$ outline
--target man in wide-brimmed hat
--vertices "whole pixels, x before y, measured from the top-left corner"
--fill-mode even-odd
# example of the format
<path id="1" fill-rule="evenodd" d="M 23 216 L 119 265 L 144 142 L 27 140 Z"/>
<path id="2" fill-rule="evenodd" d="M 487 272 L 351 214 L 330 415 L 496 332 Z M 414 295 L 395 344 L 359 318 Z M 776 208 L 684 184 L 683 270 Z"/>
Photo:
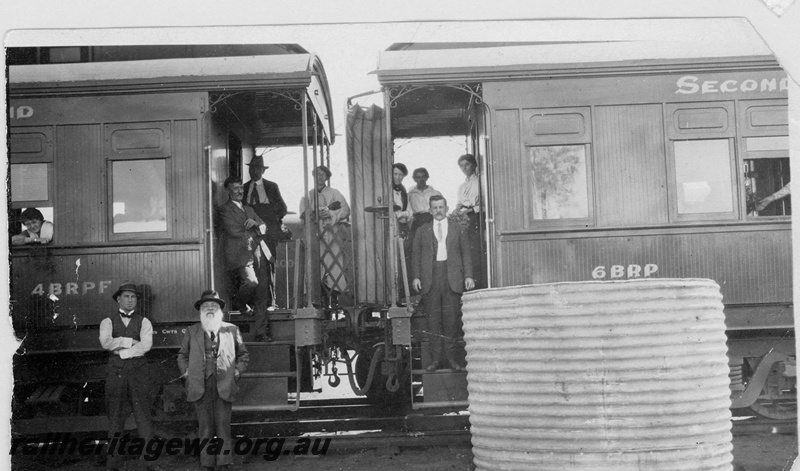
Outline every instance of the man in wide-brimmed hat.
<path id="1" fill-rule="evenodd" d="M 256 312 L 258 316 L 256 328 L 259 339 L 268 337 L 267 312 L 274 310 L 277 306 L 275 288 L 275 257 L 277 253 L 278 244 L 283 234 L 282 227 L 282 219 L 287 213 L 287 207 L 282 197 L 277 183 L 264 179 L 263 175 L 268 166 L 265 166 L 263 156 L 254 156 L 248 165 L 250 180 L 244 184 L 244 204 L 252 207 L 256 213 L 266 225 L 266 230 L 263 237 L 273 257 L 264 261 L 256 270 L 259 282 Z"/>
<path id="2" fill-rule="evenodd" d="M 99 330 L 99 339 L 102 347 L 110 352 L 108 362 L 106 384 L 106 403 L 109 422 L 109 438 L 113 439 L 115 434 L 123 434 L 126 419 L 133 412 L 139 437 L 147 441 L 153 438 L 150 408 L 149 374 L 145 355 L 152 347 L 152 323 L 136 310 L 138 300 L 141 296 L 141 292 L 133 282 L 125 281 L 115 292 L 112 297 L 118 303 L 118 309 L 101 322 Z M 108 469 L 118 469 L 122 463 L 114 448 L 109 446 L 106 464 Z"/>
<path id="3" fill-rule="evenodd" d="M 201 453 L 201 465 L 203 469 L 224 468 L 230 467 L 233 460 L 231 430 L 231 417 L 232 403 L 238 390 L 237 382 L 247 367 L 249 356 L 237 326 L 223 321 L 225 303 L 214 290 L 203 291 L 200 299 L 195 302 L 194 306 L 199 312 L 200 321 L 187 329 L 183 339 L 177 360 L 180 371 L 186 379 L 187 401 L 194 403 L 199 425 L 198 433 L 200 440 L 208 439 L 209 446 L 221 451 L 215 454 L 206 453 L 206 448 Z"/>

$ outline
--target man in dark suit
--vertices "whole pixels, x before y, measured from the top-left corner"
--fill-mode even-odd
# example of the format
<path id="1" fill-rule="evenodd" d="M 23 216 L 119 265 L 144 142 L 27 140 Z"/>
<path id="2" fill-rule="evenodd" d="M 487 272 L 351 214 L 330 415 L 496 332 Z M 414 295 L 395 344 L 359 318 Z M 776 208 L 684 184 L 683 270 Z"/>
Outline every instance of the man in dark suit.
<path id="1" fill-rule="evenodd" d="M 218 208 L 218 218 L 223 234 L 223 241 L 225 265 L 230 274 L 232 280 L 238 281 L 238 289 L 232 298 L 233 309 L 238 310 L 245 315 L 252 315 L 253 311 L 251 306 L 255 305 L 256 289 L 259 283 L 256 274 L 256 268 L 262 261 L 263 254 L 259 248 L 259 236 L 255 232 L 256 227 L 263 233 L 266 229 L 264 223 L 251 207 L 242 204 L 244 192 L 242 183 L 240 179 L 232 176 L 225 180 L 224 186 L 229 196 L 229 200 Z"/>
<path id="2" fill-rule="evenodd" d="M 432 353 L 432 362 L 426 370 L 433 371 L 444 365 L 457 371 L 463 371 L 464 367 L 455 361 L 455 339 L 460 336 L 461 327 L 459 318 L 461 297 L 463 292 L 474 288 L 473 271 L 469 242 L 463 228 L 458 223 L 450 223 L 447 218 L 448 207 L 445 198 L 440 195 L 430 196 L 430 211 L 434 220 L 420 228 L 415 235 L 412 253 L 412 285 L 422 296 L 422 301 L 429 318 L 429 336 Z"/>
<path id="3" fill-rule="evenodd" d="M 263 235 L 263 239 L 274 257 L 262 264 L 262 270 L 257 271 L 260 286 L 265 290 L 264 295 L 266 301 L 267 309 L 271 311 L 276 308 L 275 291 L 275 269 L 274 264 L 278 243 L 282 235 L 282 219 L 287 213 L 287 207 L 281 195 L 278 185 L 271 181 L 262 178 L 265 170 L 270 167 L 264 165 L 263 156 L 255 156 L 248 165 L 251 180 L 244 184 L 244 204 L 252 207 L 256 213 L 266 225 L 266 231 Z"/>
<path id="4" fill-rule="evenodd" d="M 239 388 L 237 382 L 247 367 L 249 356 L 237 326 L 222 321 L 225 304 L 216 291 L 206 290 L 194 305 L 195 309 L 199 311 L 200 322 L 191 326 L 186 330 L 177 359 L 178 365 L 182 374 L 186 379 L 187 401 L 194 403 L 199 425 L 199 440 L 207 439 L 220 452 L 213 454 L 206 453 L 209 445 L 201 451 L 201 466 L 205 469 L 229 469 L 233 460 L 231 430 L 231 419 L 232 403 Z M 215 442 L 210 441 L 216 437 Z"/>

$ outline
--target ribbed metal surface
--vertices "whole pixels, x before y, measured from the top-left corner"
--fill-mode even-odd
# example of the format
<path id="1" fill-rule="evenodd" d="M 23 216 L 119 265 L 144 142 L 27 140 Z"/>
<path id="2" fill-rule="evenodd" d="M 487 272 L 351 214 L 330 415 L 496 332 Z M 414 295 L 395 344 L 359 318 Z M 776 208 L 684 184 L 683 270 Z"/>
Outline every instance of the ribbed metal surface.
<path id="1" fill-rule="evenodd" d="M 666 177 L 664 149 L 663 113 L 661 105 L 633 105 L 629 106 L 601 106 L 595 108 L 595 134 L 596 138 L 595 163 L 597 202 L 597 225 L 602 226 L 666 223 L 668 219 L 667 210 Z"/>
<path id="2" fill-rule="evenodd" d="M 474 461 L 479 470 L 730 470 L 732 457 L 728 365 L 723 308 L 718 286 L 712 281 L 691 278 L 531 285 L 479 291 L 463 295 L 463 319 L 467 351 L 471 425 Z"/>
<path id="3" fill-rule="evenodd" d="M 501 253 L 503 268 L 498 284 L 502 286 L 563 281 L 591 281 L 594 267 L 605 266 L 606 280 L 610 279 L 611 265 L 625 266 L 624 278 L 628 276 L 627 269 L 630 264 L 640 265 L 653 264 L 659 268 L 652 276 L 659 278 L 711 278 L 721 286 L 725 304 L 788 303 L 792 298 L 791 232 L 787 224 L 769 230 L 756 230 L 745 225 L 740 230 L 724 232 L 707 232 L 718 228 L 706 228 L 703 232 L 656 234 L 639 231 L 620 231 L 606 234 L 602 237 L 568 237 L 546 240 L 535 238 L 501 242 Z"/>

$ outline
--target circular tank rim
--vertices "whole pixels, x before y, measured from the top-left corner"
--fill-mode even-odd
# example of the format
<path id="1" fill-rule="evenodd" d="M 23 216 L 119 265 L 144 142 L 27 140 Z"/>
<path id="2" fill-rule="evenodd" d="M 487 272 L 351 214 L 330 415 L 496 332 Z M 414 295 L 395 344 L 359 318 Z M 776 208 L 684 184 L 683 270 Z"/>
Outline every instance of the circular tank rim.
<path id="1" fill-rule="evenodd" d="M 628 284 L 632 285 L 637 284 L 649 284 L 652 288 L 665 287 L 676 287 L 676 283 L 685 286 L 700 286 L 705 285 L 719 289 L 719 286 L 716 281 L 706 278 L 641 278 L 639 279 L 613 280 L 596 280 L 572 281 L 545 283 L 518 285 L 480 289 L 471 291 L 465 291 L 462 296 L 466 298 L 508 292 L 539 289 L 544 290 L 548 288 L 554 289 L 561 288 L 569 289 L 578 287 L 595 288 L 603 289 L 610 288 L 614 285 Z"/>

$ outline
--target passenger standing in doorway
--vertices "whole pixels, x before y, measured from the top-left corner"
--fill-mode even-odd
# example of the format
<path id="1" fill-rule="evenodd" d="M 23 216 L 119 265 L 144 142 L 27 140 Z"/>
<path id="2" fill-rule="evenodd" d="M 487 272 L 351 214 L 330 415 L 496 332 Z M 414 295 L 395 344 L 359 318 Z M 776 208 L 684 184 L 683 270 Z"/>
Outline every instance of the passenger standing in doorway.
<path id="1" fill-rule="evenodd" d="M 250 180 L 244 186 L 244 203 L 253 208 L 256 213 L 266 225 L 266 230 L 261 237 L 269 249 L 272 256 L 269 260 L 265 257 L 257 258 L 261 263 L 255 267 L 259 285 L 255 300 L 256 304 L 255 308 L 257 319 L 255 329 L 257 334 L 256 341 L 270 340 L 269 334 L 268 312 L 273 311 L 277 308 L 275 285 L 275 263 L 277 254 L 278 244 L 282 235 L 282 219 L 287 213 L 287 207 L 281 195 L 278 185 L 274 182 L 262 178 L 265 171 L 269 167 L 264 165 L 263 156 L 255 156 L 248 165 L 249 169 Z"/>
<path id="2" fill-rule="evenodd" d="M 141 293 L 133 282 L 125 282 L 116 291 L 112 297 L 118 305 L 116 311 L 101 321 L 99 328 L 99 340 L 103 349 L 109 351 L 105 388 L 106 396 L 106 406 L 109 424 L 109 439 L 118 438 L 111 443 L 119 443 L 119 435 L 123 434 L 125 422 L 133 411 L 138 435 L 147 443 L 154 438 L 150 413 L 151 397 L 149 388 L 150 378 L 145 355 L 152 347 L 152 323 L 136 310 Z M 123 463 L 113 446 L 109 446 L 106 464 L 107 469 L 120 469 Z M 157 464 L 151 464 L 148 469 L 161 469 Z"/>
<path id="3" fill-rule="evenodd" d="M 485 286 L 485 282 L 483 274 L 483 256 L 481 248 L 481 235 L 480 230 L 482 218 L 481 214 L 480 185 L 477 173 L 477 162 L 473 154 L 464 154 L 458 158 L 458 164 L 467 179 L 458 188 L 458 197 L 456 211 L 468 218 L 467 235 L 471 245 L 471 253 L 475 271 L 475 276 L 477 287 L 481 288 Z"/>
<path id="4" fill-rule="evenodd" d="M 264 256 L 259 247 L 260 236 L 253 231 L 257 227 L 262 235 L 267 229 L 264 223 L 251 207 L 242 204 L 244 194 L 242 182 L 238 177 L 230 176 L 225 181 L 224 186 L 230 199 L 218 208 L 219 221 L 223 232 L 223 240 L 225 265 L 231 279 L 238 283 L 238 288 L 233 297 L 233 308 L 245 315 L 252 315 L 255 295 L 255 291 L 259 283 L 256 276 L 255 267 L 259 265 Z"/>
<path id="5" fill-rule="evenodd" d="M 434 371 L 442 366 L 458 371 L 463 371 L 465 367 L 455 362 L 456 340 L 460 338 L 462 330 L 460 315 L 461 296 L 464 291 L 473 289 L 475 285 L 469 244 L 464 230 L 460 224 L 449 222 L 447 217 L 448 209 L 446 200 L 441 196 L 433 196 L 430 200 L 430 212 L 434 221 L 421 227 L 416 233 L 413 244 L 412 265 L 413 288 L 421 293 L 424 309 L 428 316 L 429 328 L 429 338 L 432 354 L 432 363 L 427 367 L 427 371 Z"/>
<path id="6" fill-rule="evenodd" d="M 249 355 L 237 326 L 223 321 L 225 301 L 221 299 L 216 291 L 206 290 L 194 305 L 199 315 L 199 322 L 187 328 L 177 358 L 177 362 L 182 375 L 186 380 L 187 401 L 194 404 L 199 427 L 198 435 L 201 441 L 206 441 L 207 445 L 200 453 L 200 462 L 203 470 L 230 469 L 233 461 L 231 422 L 232 403 L 239 388 L 237 384 L 249 361 Z M 207 453 L 215 449 L 219 453 Z M 212 439 L 218 445 L 213 447 Z"/>
<path id="7" fill-rule="evenodd" d="M 406 269 L 406 273 L 403 273 L 402 266 L 398 265 L 397 269 L 398 277 L 398 290 L 399 302 L 404 302 L 405 298 L 405 288 L 408 282 L 407 278 L 408 274 L 407 271 L 410 264 L 410 248 L 411 242 L 408 238 L 409 224 L 412 213 L 409 208 L 408 194 L 402 183 L 408 172 L 407 167 L 401 163 L 395 163 L 392 167 L 392 179 L 394 212 L 397 223 L 397 236 L 402 240 Z M 406 279 L 402 279 L 405 275 Z"/>
<path id="8" fill-rule="evenodd" d="M 409 240 L 413 241 L 416 231 L 425 224 L 433 222 L 433 218 L 430 212 L 430 198 L 435 195 L 442 196 L 441 192 L 428 185 L 429 173 L 426 168 L 418 168 L 413 171 L 412 177 L 416 185 L 408 191 L 408 196 L 409 208 L 412 213 L 412 221 L 409 232 Z"/>
<path id="9" fill-rule="evenodd" d="M 341 223 L 350 217 L 350 208 L 344 197 L 338 190 L 326 185 L 332 174 L 326 165 L 320 165 L 314 171 L 315 189 L 311 190 L 308 195 L 303 197 L 300 204 L 301 220 L 309 217 L 314 221 L 315 213 L 313 206 L 315 193 L 317 198 L 319 219 L 317 221 L 320 235 L 319 242 L 321 273 L 321 281 L 326 293 L 334 298 L 345 290 L 347 286 L 347 281 L 344 275 L 345 263 L 345 255 L 342 243 L 344 235 Z"/>

